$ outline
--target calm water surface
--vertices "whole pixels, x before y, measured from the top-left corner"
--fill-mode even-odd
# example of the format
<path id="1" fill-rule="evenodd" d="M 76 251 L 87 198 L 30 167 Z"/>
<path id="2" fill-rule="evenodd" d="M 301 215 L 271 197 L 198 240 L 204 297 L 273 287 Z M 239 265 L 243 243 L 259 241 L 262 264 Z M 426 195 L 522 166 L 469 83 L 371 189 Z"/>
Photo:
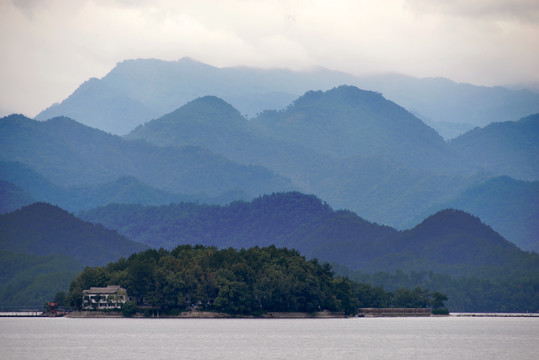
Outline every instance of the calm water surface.
<path id="1" fill-rule="evenodd" d="M 341 319 L 80 319 L 58 318 L 0 318 L 0 359 L 67 359 L 84 358 L 107 359 L 234 359 L 427 359 L 539 359 L 539 318 L 467 318 L 446 317 L 442 318 L 363 318 Z"/>

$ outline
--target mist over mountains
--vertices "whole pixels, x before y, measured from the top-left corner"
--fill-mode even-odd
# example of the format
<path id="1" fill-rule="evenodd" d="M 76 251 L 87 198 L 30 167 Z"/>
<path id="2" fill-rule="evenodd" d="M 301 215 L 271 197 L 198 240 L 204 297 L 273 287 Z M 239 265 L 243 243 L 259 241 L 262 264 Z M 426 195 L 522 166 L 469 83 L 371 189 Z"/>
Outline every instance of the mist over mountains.
<path id="1" fill-rule="evenodd" d="M 466 154 L 484 167 L 485 171 L 501 175 L 509 175 L 518 179 L 533 181 L 539 179 L 539 113 L 522 118 L 518 121 L 509 121 L 498 123 L 493 123 L 483 128 L 476 128 L 450 141 L 450 145 L 458 151 Z"/>
<path id="2" fill-rule="evenodd" d="M 282 110 L 295 99 L 310 90 L 327 90 L 342 84 L 354 85 L 362 89 L 381 92 L 385 97 L 401 105 L 421 118 L 446 138 L 453 138 L 477 126 L 484 126 L 492 122 L 510 121 L 539 112 L 539 94 L 525 90 L 512 90 L 500 87 L 485 87 L 456 83 L 444 78 L 419 79 L 402 75 L 380 75 L 359 78 L 349 74 L 318 68 L 311 71 L 299 72 L 281 69 L 267 70 L 243 67 L 219 68 L 186 58 L 176 61 L 164 61 L 152 59 L 127 60 L 119 63 L 102 79 L 93 78 L 85 82 L 70 96 L 59 104 L 55 104 L 37 115 L 36 119 L 45 120 L 59 116 L 67 116 L 89 126 L 120 135 L 126 134 L 140 124 L 173 111 L 195 98 L 210 95 L 220 97 L 250 118 L 265 110 Z"/>
<path id="3" fill-rule="evenodd" d="M 305 72 L 240 68 L 216 68 L 187 59 L 176 62 L 133 60 L 122 62 L 102 79 L 90 79 L 63 102 L 43 111 L 35 121 L 19 114 L 0 118 L 0 209 L 1 231 L 0 267 L 15 278 L 0 289 L 0 301 L 15 302 L 44 287 L 32 280 L 44 268 L 42 284 L 52 284 L 57 273 L 59 281 L 48 290 L 59 289 L 84 265 L 104 261 L 104 253 L 118 257 L 110 246 L 124 242 L 124 254 L 146 248 L 100 226 L 84 223 L 65 209 L 88 221 L 101 224 L 148 246 L 172 248 L 180 243 L 240 247 L 276 245 L 300 250 L 304 255 L 334 262 L 351 270 L 373 274 L 380 271 L 436 272 L 446 276 L 482 276 L 494 289 L 518 282 L 525 288 L 512 308 L 521 308 L 531 297 L 538 256 L 525 251 L 539 251 L 539 109 L 532 93 L 451 83 L 443 79 L 414 79 L 398 76 L 359 78 L 322 69 Z M 448 292 L 462 296 L 459 308 L 467 308 L 469 299 L 460 285 Z M 68 248 L 72 253 L 46 249 L 42 240 Z M 96 242 L 94 252 L 82 250 Z M 441 121 L 448 132 L 440 136 Z M 353 85 L 363 81 L 368 87 L 360 88 Z M 73 243 L 65 243 L 71 231 Z"/>
<path id="4" fill-rule="evenodd" d="M 0 137 L 2 166 L 15 162 L 22 163 L 43 177 L 40 186 L 25 184 L 25 176 L 15 177 L 6 169 L 2 179 L 23 190 L 34 199 L 52 202 L 74 212 L 114 202 L 156 205 L 182 201 L 199 201 L 217 203 L 240 199 L 247 200 L 271 192 L 296 190 L 317 195 L 335 208 L 352 210 L 365 219 L 403 229 L 414 225 L 423 218 L 465 194 L 474 203 L 473 190 L 496 175 L 508 175 L 516 179 L 536 180 L 537 117 L 533 116 L 503 125 L 515 130 L 507 133 L 492 131 L 496 124 L 470 132 L 448 143 L 433 130 L 403 108 L 378 94 L 351 86 L 340 86 L 327 91 L 309 91 L 281 111 L 265 111 L 249 121 L 230 104 L 216 96 L 205 96 L 194 100 L 172 112 L 138 127 L 123 138 L 90 128 L 67 118 L 54 118 L 45 122 L 39 122 L 15 115 L 2 119 Z M 465 209 L 492 221 L 504 214 L 515 225 L 490 223 L 524 249 L 537 250 L 534 231 L 517 231 L 517 224 L 533 230 L 533 218 L 523 211 L 514 211 L 522 201 L 520 197 L 508 201 L 512 204 L 501 210 L 487 207 Z M 537 198 L 534 187 L 518 183 L 530 200 Z M 473 148 L 474 138 L 488 139 L 491 149 L 484 146 Z M 481 152 L 492 155 L 488 161 L 502 166 L 485 166 L 485 160 L 476 154 Z M 503 197 L 503 192 L 493 192 L 493 199 Z M 533 215 L 537 206 L 531 205 Z"/>
<path id="5" fill-rule="evenodd" d="M 13 115 L 2 119 L 0 126 L 1 159 L 8 161 L 18 161 L 34 169 L 54 183 L 63 186 L 88 185 L 113 181 L 130 174 L 148 184 L 166 191 L 181 193 L 203 193 L 214 196 L 235 189 L 242 189 L 250 192 L 254 195 L 280 190 L 290 187 L 290 181 L 277 175 L 266 169 L 256 166 L 240 165 L 202 148 L 193 146 L 177 147 L 158 147 L 142 141 L 127 141 L 119 137 L 82 125 L 69 118 L 54 118 L 44 122 L 32 120 L 20 115 Z"/>

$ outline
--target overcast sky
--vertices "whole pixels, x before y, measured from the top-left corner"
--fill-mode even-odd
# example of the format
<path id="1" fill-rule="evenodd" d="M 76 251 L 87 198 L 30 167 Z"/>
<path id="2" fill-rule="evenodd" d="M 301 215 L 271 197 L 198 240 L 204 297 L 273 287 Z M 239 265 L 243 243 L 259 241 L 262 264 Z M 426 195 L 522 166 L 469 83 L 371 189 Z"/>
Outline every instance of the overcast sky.
<path id="1" fill-rule="evenodd" d="M 360 75 L 385 72 L 395 72 L 421 77 L 446 77 L 459 82 L 487 85 L 539 82 L 539 0 L 251 0 L 0 0 L 0 115 L 16 112 L 32 117 L 53 103 L 62 101 L 89 77 L 103 77 L 121 60 L 136 58 L 153 58 L 172 60 L 188 57 L 216 66 L 233 66 L 238 65 L 302 69 L 319 66 Z"/>

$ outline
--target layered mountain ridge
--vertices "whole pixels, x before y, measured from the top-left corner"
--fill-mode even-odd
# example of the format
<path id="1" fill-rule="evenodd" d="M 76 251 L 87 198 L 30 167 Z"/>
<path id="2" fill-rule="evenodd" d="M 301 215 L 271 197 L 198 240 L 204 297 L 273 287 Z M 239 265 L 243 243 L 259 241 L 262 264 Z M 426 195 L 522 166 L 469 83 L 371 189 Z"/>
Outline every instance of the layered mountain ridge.
<path id="1" fill-rule="evenodd" d="M 429 217 L 412 229 L 401 231 L 369 222 L 348 211 L 335 211 L 315 196 L 298 193 L 279 193 L 260 197 L 250 202 L 237 202 L 224 206 L 212 206 L 188 203 L 158 207 L 147 207 L 136 205 L 111 205 L 78 214 L 84 220 L 102 224 L 138 241 L 156 248 L 162 247 L 171 249 L 177 245 L 198 243 L 209 246 L 242 248 L 273 245 L 298 249 L 309 258 L 316 257 L 324 261 L 334 262 L 347 266 L 351 269 L 371 272 L 385 270 L 421 271 L 426 269 L 456 275 L 470 275 L 490 267 L 516 266 L 520 258 L 532 255 L 538 262 L 537 254 L 529 255 L 516 247 L 475 217 L 459 210 L 443 210 Z"/>
<path id="2" fill-rule="evenodd" d="M 455 83 L 447 79 L 419 79 L 402 75 L 388 74 L 361 77 L 317 67 L 309 71 L 294 71 L 283 69 L 266 70 L 244 67 L 219 68 L 185 58 L 177 61 L 165 61 L 153 59 L 126 60 L 119 63 L 102 79 L 93 78 L 84 83 L 70 96 L 59 104 L 55 104 L 37 115 L 36 119 L 43 120 L 62 115 L 73 118 L 87 125 L 120 135 L 126 134 L 144 122 L 170 112 L 196 98 L 208 95 L 215 95 L 230 103 L 243 114 L 252 117 L 265 110 L 279 110 L 307 91 L 315 89 L 327 90 L 342 84 L 348 84 L 383 93 L 385 97 L 403 106 L 426 121 L 446 138 L 453 138 L 474 127 L 520 118 L 539 111 L 539 94 L 524 90 L 518 91 L 500 87 L 486 87 Z"/>
<path id="3" fill-rule="evenodd" d="M 85 126 L 66 118 L 57 118 L 41 123 L 19 116 L 13 116 L 1 119 L 0 158 L 6 162 L 20 161 L 61 186 L 87 190 L 71 192 L 71 201 L 64 190 L 52 197 L 29 192 L 34 199 L 53 202 L 73 211 L 77 211 L 113 202 L 125 203 L 134 202 L 151 205 L 182 201 L 207 201 L 224 203 L 208 199 L 247 200 L 265 193 L 294 190 L 315 194 L 336 208 L 349 209 L 369 220 L 403 229 L 455 199 L 465 192 L 478 187 L 494 175 L 484 171 L 484 166 L 462 146 L 458 146 L 460 139 L 447 143 L 431 129 L 401 107 L 378 94 L 351 86 L 342 86 L 326 91 L 309 91 L 282 111 L 267 111 L 249 121 L 227 102 L 212 95 L 199 98 L 172 112 L 138 127 L 123 139 Z M 515 231 L 515 226 L 499 225 L 494 221 L 499 215 L 491 216 L 480 209 L 464 208 L 489 220 L 489 224 L 523 248 L 536 251 L 532 218 L 520 212 L 501 209 L 498 213 L 531 231 Z M 520 172 L 535 168 L 533 140 L 537 129 L 518 125 L 522 121 L 533 124 L 534 116 L 527 120 L 521 120 L 512 125 L 531 140 L 530 145 L 516 152 L 520 157 L 513 167 L 497 171 L 517 178 Z M 515 141 L 505 143 L 506 147 L 518 148 L 520 135 L 512 135 Z M 1 178 L 26 191 L 19 181 L 7 176 Z M 532 188 L 519 184 L 531 199 L 535 198 Z M 131 188 L 132 195 L 121 195 L 123 185 Z M 484 133 L 488 128 L 473 130 L 469 136 Z M 514 200 L 508 208 L 514 208 L 519 200 Z M 504 193 L 494 193 L 493 198 L 501 197 Z M 510 150 L 503 152 L 506 160 Z M 501 134 L 497 143 L 504 142 Z"/>

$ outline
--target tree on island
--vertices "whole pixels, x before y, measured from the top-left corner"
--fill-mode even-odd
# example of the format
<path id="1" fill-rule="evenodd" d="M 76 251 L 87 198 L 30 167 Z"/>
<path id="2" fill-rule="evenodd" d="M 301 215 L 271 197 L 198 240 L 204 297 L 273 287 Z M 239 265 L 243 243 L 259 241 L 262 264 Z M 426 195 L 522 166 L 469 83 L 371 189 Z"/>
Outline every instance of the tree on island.
<path id="1" fill-rule="evenodd" d="M 378 288 L 373 288 L 368 285 L 355 283 L 345 277 L 335 277 L 330 264 L 319 263 L 317 259 L 307 260 L 297 251 L 273 246 L 238 250 L 231 248 L 219 250 L 215 247 L 181 245 L 172 250 L 148 250 L 110 264 L 105 267 L 87 268 L 76 277 L 71 284 L 67 298 L 69 305 L 80 309 L 82 305 L 82 290 L 95 286 L 119 285 L 126 289 L 133 302 L 133 306 L 150 306 L 164 314 L 193 309 L 241 315 L 261 314 L 267 312 L 312 312 L 324 310 L 340 312 L 350 315 L 357 313 L 359 307 L 393 306 L 392 301 L 399 298 Z M 406 304 L 428 306 L 428 290 L 416 289 L 407 295 L 412 299 Z M 437 296 L 438 301 L 444 298 Z M 421 296 L 420 300 L 413 298 Z"/>

